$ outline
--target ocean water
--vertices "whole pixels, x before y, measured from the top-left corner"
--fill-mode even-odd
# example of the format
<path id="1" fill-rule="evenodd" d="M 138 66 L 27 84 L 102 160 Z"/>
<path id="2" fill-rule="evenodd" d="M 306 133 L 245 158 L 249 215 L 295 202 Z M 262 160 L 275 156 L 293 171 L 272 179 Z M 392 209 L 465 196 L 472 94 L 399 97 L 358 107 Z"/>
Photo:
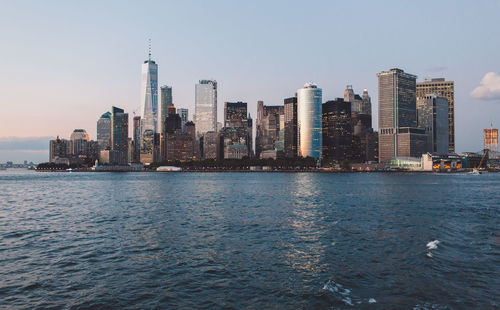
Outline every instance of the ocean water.
<path id="1" fill-rule="evenodd" d="M 43 173 L 9 170 L 0 172 L 0 308 L 13 309 L 157 309 L 441 309 L 500 309 L 500 174 L 421 174 L 223 173 Z"/>

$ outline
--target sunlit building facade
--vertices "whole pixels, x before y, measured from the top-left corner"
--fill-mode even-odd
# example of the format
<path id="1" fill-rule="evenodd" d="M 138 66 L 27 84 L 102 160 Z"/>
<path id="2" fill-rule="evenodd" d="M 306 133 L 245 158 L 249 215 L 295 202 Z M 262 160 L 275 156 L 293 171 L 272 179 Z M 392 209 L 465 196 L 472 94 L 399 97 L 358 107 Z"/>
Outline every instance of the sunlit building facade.
<path id="1" fill-rule="evenodd" d="M 198 84 L 195 85 L 195 112 L 194 121 L 196 125 L 197 135 L 200 136 L 209 131 L 217 131 L 217 82 L 214 80 L 200 80 Z"/>
<path id="2" fill-rule="evenodd" d="M 498 158 L 498 129 L 492 129 L 484 129 L 484 149 L 489 151 L 489 158 L 494 159 Z"/>
<path id="3" fill-rule="evenodd" d="M 298 89 L 297 94 L 298 137 L 299 145 L 298 144 L 299 155 L 303 157 L 312 157 L 317 159 L 321 158 L 322 152 L 322 89 L 311 83 L 306 83 L 304 88 Z"/>

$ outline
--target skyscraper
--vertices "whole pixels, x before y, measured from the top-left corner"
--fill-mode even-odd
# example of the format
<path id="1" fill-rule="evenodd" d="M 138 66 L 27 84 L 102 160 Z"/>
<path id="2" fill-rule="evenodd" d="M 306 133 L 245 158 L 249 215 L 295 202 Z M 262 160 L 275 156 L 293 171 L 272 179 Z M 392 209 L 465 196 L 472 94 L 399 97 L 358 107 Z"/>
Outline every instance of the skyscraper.
<path id="1" fill-rule="evenodd" d="M 170 86 L 165 85 L 161 87 L 160 88 L 160 104 L 158 120 L 158 126 L 157 124 L 158 131 L 161 135 L 164 131 L 164 127 L 165 118 L 167 117 L 168 113 L 168 107 L 173 103 L 172 94 L 172 87 Z"/>
<path id="2" fill-rule="evenodd" d="M 490 159 L 494 159 L 498 158 L 498 129 L 494 129 L 492 128 L 490 129 L 484 129 L 484 149 L 489 151 L 488 152 L 488 156 Z"/>
<path id="3" fill-rule="evenodd" d="M 200 136 L 209 131 L 217 131 L 217 82 L 214 80 L 200 80 L 198 84 L 195 85 L 195 113 L 194 120 L 196 125 L 197 135 Z"/>
<path id="4" fill-rule="evenodd" d="M 337 98 L 336 100 L 328 101 L 322 104 L 322 158 L 329 161 L 335 161 L 339 162 L 346 159 L 351 159 L 353 155 L 352 149 L 353 133 L 351 122 L 351 103 L 345 101 L 341 98 Z"/>
<path id="5" fill-rule="evenodd" d="M 87 155 L 89 137 L 85 129 L 75 129 L 72 133 L 70 137 L 72 147 L 71 154 L 75 156 L 86 155 Z"/>
<path id="6" fill-rule="evenodd" d="M 424 130 L 417 127 L 416 96 L 416 76 L 411 74 L 405 73 L 403 70 L 395 68 L 388 71 L 378 73 L 378 90 L 379 96 L 378 100 L 379 106 L 379 162 L 388 162 L 394 157 L 420 157 L 425 150 L 427 137 Z"/>
<path id="7" fill-rule="evenodd" d="M 157 80 L 158 82 L 158 67 L 155 61 L 151 60 L 151 52 L 150 50 L 148 60 L 144 61 L 142 68 L 141 97 L 141 162 L 146 163 L 152 163 L 154 159 L 154 137 L 157 132 L 158 89 Z"/>
<path id="8" fill-rule="evenodd" d="M 284 120 L 285 124 L 284 141 L 284 153 L 285 157 L 290 158 L 296 157 L 298 153 L 297 148 L 298 143 L 297 122 L 297 96 L 284 99 Z"/>
<path id="9" fill-rule="evenodd" d="M 135 116 L 133 119 L 133 146 L 134 146 L 132 159 L 131 157 L 130 161 L 133 163 L 139 163 L 140 161 L 140 116 Z"/>
<path id="10" fill-rule="evenodd" d="M 128 132 L 129 128 L 128 117 L 128 113 L 124 113 L 124 110 L 116 107 L 112 107 L 111 118 L 111 126 L 112 130 L 111 135 L 111 142 L 110 163 L 117 165 L 124 165 L 128 164 Z"/>
<path id="11" fill-rule="evenodd" d="M 448 100 L 436 94 L 431 94 L 424 97 L 417 97 L 417 113 L 418 127 L 425 129 L 428 136 L 427 139 L 427 151 L 437 153 L 445 154 L 449 152 L 448 109 Z"/>
<path id="12" fill-rule="evenodd" d="M 310 83 L 306 83 L 303 88 L 297 90 L 297 96 L 298 133 L 298 142 L 299 140 L 298 150 L 300 156 L 305 157 L 309 156 L 317 159 L 321 158 L 322 152 L 322 89 L 318 88 L 317 85 Z"/>
<path id="13" fill-rule="evenodd" d="M 257 116 L 255 150 L 256 156 L 260 158 L 263 151 L 266 151 L 267 155 L 262 157 L 271 157 L 275 158 L 283 155 L 283 150 L 279 149 L 280 133 L 284 134 L 284 124 L 281 124 L 280 119 L 284 114 L 284 106 L 268 106 L 264 105 L 263 101 L 257 101 Z"/>
<path id="14" fill-rule="evenodd" d="M 104 150 L 110 147 L 111 135 L 111 112 L 107 112 L 103 114 L 102 115 L 97 122 L 97 139 L 98 145 L 100 150 Z"/>
<path id="15" fill-rule="evenodd" d="M 447 99 L 449 104 L 448 108 L 449 144 L 449 153 L 455 153 L 455 149 L 454 120 L 454 81 L 447 81 L 443 78 L 434 78 L 429 81 L 420 82 L 416 84 L 416 97 L 424 97 L 428 94 L 436 94 Z"/>

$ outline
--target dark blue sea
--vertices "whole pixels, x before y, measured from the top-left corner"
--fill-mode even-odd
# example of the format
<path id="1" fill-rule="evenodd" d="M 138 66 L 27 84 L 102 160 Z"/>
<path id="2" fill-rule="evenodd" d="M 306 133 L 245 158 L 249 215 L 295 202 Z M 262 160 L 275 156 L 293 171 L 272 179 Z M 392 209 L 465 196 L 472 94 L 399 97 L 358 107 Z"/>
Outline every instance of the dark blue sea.
<path id="1" fill-rule="evenodd" d="M 380 173 L 365 174 L 287 173 L 42 173 L 20 170 L 0 171 L 0 309 L 369 309 L 500 309 L 500 174 L 490 173 L 480 175 Z"/>

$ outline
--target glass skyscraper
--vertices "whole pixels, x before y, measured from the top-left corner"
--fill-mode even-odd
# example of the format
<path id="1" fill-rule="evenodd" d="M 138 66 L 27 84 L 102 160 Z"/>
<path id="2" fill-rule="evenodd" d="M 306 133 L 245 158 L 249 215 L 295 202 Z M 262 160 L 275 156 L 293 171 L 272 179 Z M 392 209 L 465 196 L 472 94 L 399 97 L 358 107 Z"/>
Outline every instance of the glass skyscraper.
<path id="1" fill-rule="evenodd" d="M 158 66 L 151 58 L 151 54 L 149 54 L 149 59 L 143 62 L 142 69 L 141 94 L 141 143 L 140 147 L 141 157 L 141 162 L 146 163 L 152 163 L 154 158 L 154 136 L 157 131 L 158 95 Z"/>
<path id="2" fill-rule="evenodd" d="M 306 83 L 303 88 L 297 90 L 297 96 L 298 134 L 299 146 L 298 144 L 299 156 L 305 157 L 309 156 L 317 159 L 321 158 L 322 152 L 322 89 L 311 83 Z"/>
<path id="3" fill-rule="evenodd" d="M 195 85 L 195 114 L 194 118 L 196 127 L 197 135 L 200 136 L 204 134 L 209 131 L 217 131 L 217 82 L 214 80 L 200 80 L 198 84 Z"/>
<path id="4" fill-rule="evenodd" d="M 172 87 L 170 86 L 165 85 L 160 88 L 160 105 L 158 119 L 158 124 L 157 128 L 159 133 L 162 134 L 164 133 L 164 124 L 165 120 L 168 115 L 168 110 L 169 106 L 173 103 L 172 94 Z"/>
<path id="5" fill-rule="evenodd" d="M 111 113 L 109 112 L 105 112 L 107 113 L 102 114 L 97 123 L 97 140 L 99 148 L 99 150 L 104 150 L 110 147 L 111 133 Z"/>
<path id="6" fill-rule="evenodd" d="M 428 136 L 427 151 L 437 153 L 446 154 L 449 152 L 448 109 L 449 104 L 447 99 L 435 94 L 430 94 L 423 97 L 417 97 L 417 111 L 418 127 L 425 129 Z"/>

